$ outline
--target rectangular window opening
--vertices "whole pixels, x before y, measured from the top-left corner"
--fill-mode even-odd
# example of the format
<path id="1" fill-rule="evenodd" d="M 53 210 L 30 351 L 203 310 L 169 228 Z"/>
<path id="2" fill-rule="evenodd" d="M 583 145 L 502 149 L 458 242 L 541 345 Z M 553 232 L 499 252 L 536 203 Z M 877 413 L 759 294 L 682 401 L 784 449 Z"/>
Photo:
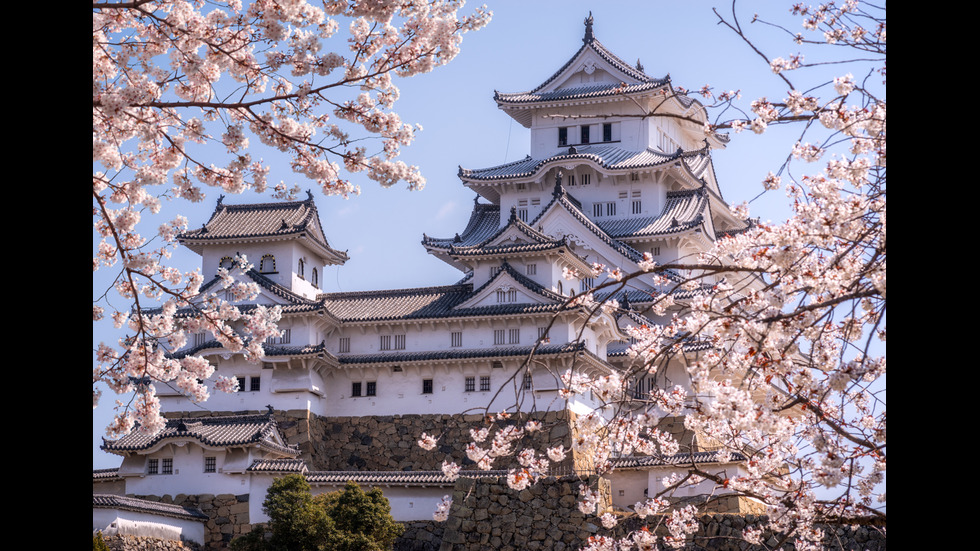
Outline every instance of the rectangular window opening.
<path id="1" fill-rule="evenodd" d="M 465 377 L 464 388 L 465 392 L 471 392 L 475 391 L 475 377 Z"/>
<path id="2" fill-rule="evenodd" d="M 377 388 L 377 383 L 372 381 L 366 383 L 366 396 L 376 396 Z"/>
<path id="3" fill-rule="evenodd" d="M 433 394 L 433 379 L 424 379 L 423 382 L 422 394 Z"/>
<path id="4" fill-rule="evenodd" d="M 362 382 L 353 382 L 352 385 L 351 397 L 360 397 L 362 394 Z"/>
<path id="5" fill-rule="evenodd" d="M 480 376 L 480 391 L 490 391 L 490 376 Z"/>
<path id="6" fill-rule="evenodd" d="M 216 473 L 216 457 L 209 456 L 204 458 L 205 459 L 204 466 L 204 473 Z"/>

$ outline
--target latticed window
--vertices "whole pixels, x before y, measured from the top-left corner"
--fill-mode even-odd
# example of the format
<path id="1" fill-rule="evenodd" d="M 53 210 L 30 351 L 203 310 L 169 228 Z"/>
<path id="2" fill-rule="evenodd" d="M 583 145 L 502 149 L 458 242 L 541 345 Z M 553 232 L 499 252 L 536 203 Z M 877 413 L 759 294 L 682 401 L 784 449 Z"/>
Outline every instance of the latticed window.
<path id="1" fill-rule="evenodd" d="M 216 473 L 216 457 L 209 456 L 204 458 L 204 473 Z"/>
<path id="2" fill-rule="evenodd" d="M 519 344 L 519 340 L 520 330 L 516 328 L 509 330 L 509 344 Z"/>
<path id="3" fill-rule="evenodd" d="M 261 379 L 257 376 L 250 377 L 250 385 L 249 389 L 254 392 L 260 390 L 260 383 Z"/>
<path id="4" fill-rule="evenodd" d="M 169 475 L 173 474 L 173 458 L 163 458 L 161 464 L 161 473 L 165 475 Z"/>
<path id="5" fill-rule="evenodd" d="M 338 351 L 341 353 L 346 353 L 350 352 L 350 337 L 341 337 L 339 340 L 339 347 Z"/>
<path id="6" fill-rule="evenodd" d="M 464 383 L 464 392 L 471 392 L 475 391 L 475 377 L 466 377 Z"/>
<path id="7" fill-rule="evenodd" d="M 394 335 L 394 350 L 404 350 L 406 347 L 406 335 L 401 334 L 399 335 Z"/>
<path id="8" fill-rule="evenodd" d="M 377 390 L 377 383 L 373 381 L 366 382 L 366 396 L 376 396 Z"/>
<path id="9" fill-rule="evenodd" d="M 379 350 L 391 350 L 391 335 L 380 335 L 380 341 Z"/>
<path id="10" fill-rule="evenodd" d="M 305 278 L 305 263 L 303 259 L 299 259 L 298 264 L 297 271 L 297 275 L 301 278 Z"/>
<path id="11" fill-rule="evenodd" d="M 494 330 L 494 344 L 496 345 L 505 344 L 505 330 L 501 329 L 497 330 Z"/>
<path id="12" fill-rule="evenodd" d="M 480 376 L 480 391 L 490 391 L 490 376 Z"/>
<path id="13" fill-rule="evenodd" d="M 531 390 L 533 385 L 532 382 L 532 377 L 530 373 L 525 373 L 523 377 L 523 388 L 526 390 Z"/>
<path id="14" fill-rule="evenodd" d="M 462 347 L 462 332 L 451 332 L 451 347 Z"/>
<path id="15" fill-rule="evenodd" d="M 422 394 L 433 394 L 433 379 L 423 379 L 423 385 Z"/>
<path id="16" fill-rule="evenodd" d="M 536 264 L 528 264 L 526 267 L 526 274 L 529 275 L 536 275 Z"/>
<path id="17" fill-rule="evenodd" d="M 147 466 L 147 474 L 151 475 L 155 475 L 159 473 L 159 460 L 154 458 L 150 458 L 152 459 L 148 459 Z"/>
<path id="18" fill-rule="evenodd" d="M 352 388 L 351 397 L 360 397 L 362 394 L 362 382 L 352 382 Z"/>
<path id="19" fill-rule="evenodd" d="M 318 272 L 315 266 L 312 270 L 312 276 L 311 281 L 314 286 L 318 286 Z"/>

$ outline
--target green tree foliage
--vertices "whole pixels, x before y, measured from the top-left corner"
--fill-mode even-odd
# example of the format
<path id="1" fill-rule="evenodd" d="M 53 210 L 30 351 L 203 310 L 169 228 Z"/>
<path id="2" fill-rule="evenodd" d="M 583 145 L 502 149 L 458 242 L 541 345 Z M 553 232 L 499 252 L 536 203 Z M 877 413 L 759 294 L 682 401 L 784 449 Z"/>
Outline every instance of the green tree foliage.
<path id="1" fill-rule="evenodd" d="M 378 488 L 365 492 L 352 482 L 348 482 L 344 490 L 314 497 L 305 478 L 297 474 L 277 479 L 270 487 L 262 508 L 269 517 L 268 529 L 269 538 L 260 527 L 233 541 L 231 548 L 235 551 L 382 551 L 390 548 L 404 528 L 390 516 L 390 505 Z"/>
<path id="2" fill-rule="evenodd" d="M 98 531 L 93 537 L 93 551 L 110 551 L 110 550 L 107 544 L 104 540 L 101 531 Z"/>
<path id="3" fill-rule="evenodd" d="M 391 548 L 395 540 L 402 532 L 404 527 L 394 521 L 390 513 L 390 504 L 377 487 L 365 492 L 354 482 L 348 481 L 344 490 L 318 496 L 314 499 L 322 508 L 334 524 L 335 528 L 329 549 L 333 551 L 380 551 Z"/>

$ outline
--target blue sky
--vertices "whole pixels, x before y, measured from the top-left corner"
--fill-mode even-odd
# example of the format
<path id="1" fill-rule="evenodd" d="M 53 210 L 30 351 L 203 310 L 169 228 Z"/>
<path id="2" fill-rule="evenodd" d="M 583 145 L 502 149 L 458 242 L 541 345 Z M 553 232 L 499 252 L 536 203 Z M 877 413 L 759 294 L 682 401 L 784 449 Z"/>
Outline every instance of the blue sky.
<path id="1" fill-rule="evenodd" d="M 295 178 L 286 161 L 270 153 L 252 153 L 272 163 L 270 182 L 286 181 L 314 191 L 324 230 L 332 246 L 349 252 L 350 260 L 344 266 L 325 269 L 324 287 L 327 292 L 413 287 L 450 284 L 461 278 L 461 273 L 427 254 L 420 244 L 423 233 L 437 237 L 449 237 L 465 228 L 475 194 L 463 186 L 456 175 L 458 167 L 483 168 L 522 158 L 529 152 L 529 132 L 496 107 L 492 93 L 527 91 L 537 86 L 564 64 L 580 47 L 584 29 L 583 21 L 592 11 L 595 37 L 621 58 L 633 64 L 638 58 L 649 76 L 660 77 L 669 73 L 675 86 L 696 90 L 709 83 L 717 92 L 740 88 L 744 105 L 762 95 L 778 101 L 786 96 L 785 84 L 776 78 L 761 59 L 730 30 L 718 25 L 712 6 L 727 16 L 731 5 L 722 1 L 613 0 L 601 2 L 573 0 L 488 1 L 494 16 L 487 28 L 465 35 L 459 56 L 447 66 L 400 82 L 401 96 L 395 108 L 405 122 L 424 126 L 413 145 L 404 149 L 400 160 L 420 167 L 428 183 L 422 191 L 409 192 L 400 183 L 386 190 L 364 177 L 352 180 L 361 185 L 362 195 L 348 199 L 318 195 L 315 185 Z M 727 149 L 714 153 L 715 168 L 725 199 L 732 205 L 758 196 L 763 178 L 782 164 L 795 138 L 790 130 L 775 129 L 761 136 L 746 132 L 734 136 Z M 770 57 L 793 55 L 798 47 L 772 30 L 749 23 L 755 10 L 786 21 L 789 6 L 774 8 L 772 2 L 752 1 L 739 6 L 742 24 L 757 34 Z M 117 467 L 121 459 L 98 449 L 116 397 L 107 390 L 93 413 L 93 468 Z M 164 203 L 164 215 L 169 220 L 176 212 L 187 216 L 192 227 L 200 227 L 212 212 L 221 190 L 209 190 L 203 203 Z M 774 221 L 787 217 L 787 198 L 780 192 L 771 192 L 751 203 L 751 215 Z M 199 266 L 200 257 L 188 251 L 177 251 L 172 262 L 188 270 Z M 104 269 L 94 275 L 94 296 L 103 293 L 110 271 Z M 268 197 L 249 194 L 225 197 L 227 203 L 266 201 Z M 94 342 L 115 339 L 96 324 Z M 798 21 L 790 21 L 793 31 L 800 30 Z M 469 3 L 464 12 L 480 5 Z"/>

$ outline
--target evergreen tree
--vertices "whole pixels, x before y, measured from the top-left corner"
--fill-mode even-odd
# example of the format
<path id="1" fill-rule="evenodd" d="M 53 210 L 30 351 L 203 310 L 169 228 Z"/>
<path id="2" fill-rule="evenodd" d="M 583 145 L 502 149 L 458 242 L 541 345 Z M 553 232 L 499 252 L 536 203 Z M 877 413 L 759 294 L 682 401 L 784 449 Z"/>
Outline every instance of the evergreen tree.
<path id="1" fill-rule="evenodd" d="M 276 480 L 270 487 L 262 507 L 269 518 L 268 527 L 271 537 L 265 538 L 266 530 L 256 527 L 252 532 L 233 541 L 231 547 L 235 551 L 382 551 L 390 548 L 404 528 L 391 517 L 389 504 L 380 489 L 375 488 L 366 493 L 350 480 L 344 490 L 314 497 L 303 475 L 293 474 Z"/>

